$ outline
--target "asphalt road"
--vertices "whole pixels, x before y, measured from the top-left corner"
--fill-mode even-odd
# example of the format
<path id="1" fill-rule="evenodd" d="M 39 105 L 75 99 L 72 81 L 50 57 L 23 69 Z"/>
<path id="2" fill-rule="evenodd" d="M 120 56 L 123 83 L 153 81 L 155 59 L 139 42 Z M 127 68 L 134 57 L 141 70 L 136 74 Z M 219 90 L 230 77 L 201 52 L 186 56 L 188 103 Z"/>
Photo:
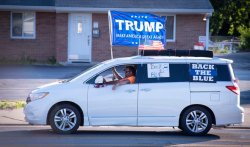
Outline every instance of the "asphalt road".
<path id="1" fill-rule="evenodd" d="M 44 147 L 44 146 L 48 147 L 81 146 L 112 146 L 116 147 L 121 146 L 231 146 L 250 146 L 250 131 L 242 129 L 226 129 L 222 128 L 218 129 L 212 129 L 207 136 L 188 136 L 184 135 L 181 131 L 177 129 L 167 128 L 152 128 L 148 127 L 144 128 L 118 127 L 96 127 L 80 128 L 76 134 L 64 135 L 54 134 L 49 127 L 39 126 L 0 126 L 0 146 L 3 147 Z"/>
<path id="2" fill-rule="evenodd" d="M 0 100 L 17 100 L 17 99 L 21 100 L 25 100 L 28 94 L 34 89 L 45 84 L 70 78 L 76 75 L 77 75 L 91 66 L 92 65 L 78 66 L 56 66 L 36 65 L 0 65 Z"/>

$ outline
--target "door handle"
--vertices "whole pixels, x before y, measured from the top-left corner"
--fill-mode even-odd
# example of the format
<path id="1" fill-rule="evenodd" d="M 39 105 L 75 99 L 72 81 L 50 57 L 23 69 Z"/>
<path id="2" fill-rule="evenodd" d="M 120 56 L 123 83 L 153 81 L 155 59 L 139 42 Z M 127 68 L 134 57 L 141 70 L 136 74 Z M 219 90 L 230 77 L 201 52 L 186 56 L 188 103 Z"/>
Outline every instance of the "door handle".
<path id="1" fill-rule="evenodd" d="M 140 89 L 140 91 L 144 91 L 147 92 L 152 90 L 150 88 L 146 88 L 144 89 Z"/>
<path id="2" fill-rule="evenodd" d="M 124 92 L 131 93 L 136 91 L 137 90 L 130 89 L 128 90 L 127 90 Z"/>

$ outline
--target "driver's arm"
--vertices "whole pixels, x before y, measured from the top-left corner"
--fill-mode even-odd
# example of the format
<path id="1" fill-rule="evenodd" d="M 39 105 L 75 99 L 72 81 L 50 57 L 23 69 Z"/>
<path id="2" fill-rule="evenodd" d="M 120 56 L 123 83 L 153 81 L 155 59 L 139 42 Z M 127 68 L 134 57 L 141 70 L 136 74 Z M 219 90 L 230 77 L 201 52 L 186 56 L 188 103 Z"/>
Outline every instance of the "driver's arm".
<path id="1" fill-rule="evenodd" d="M 117 89 L 116 88 L 116 87 L 127 84 L 130 84 L 130 81 L 127 79 L 122 79 L 117 81 L 116 82 L 113 86 L 112 89 L 113 90 Z"/>
<path id="2" fill-rule="evenodd" d="M 117 82 L 115 81 L 106 81 L 104 77 L 103 83 L 106 84 L 115 84 Z"/>

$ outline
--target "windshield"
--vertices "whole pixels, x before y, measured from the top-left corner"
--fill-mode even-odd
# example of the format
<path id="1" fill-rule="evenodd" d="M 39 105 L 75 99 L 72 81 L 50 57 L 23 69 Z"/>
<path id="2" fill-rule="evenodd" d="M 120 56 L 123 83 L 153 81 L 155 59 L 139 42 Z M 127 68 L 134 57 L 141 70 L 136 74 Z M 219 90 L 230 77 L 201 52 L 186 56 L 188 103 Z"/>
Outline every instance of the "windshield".
<path id="1" fill-rule="evenodd" d="M 91 72 L 96 68 L 98 68 L 104 65 L 105 63 L 106 62 L 102 62 L 100 63 L 99 63 L 91 67 L 86 70 L 85 70 L 79 74 L 78 74 L 75 76 L 69 79 L 62 81 L 65 82 L 69 82 L 77 79 L 83 75 L 87 74 Z"/>
<path id="2" fill-rule="evenodd" d="M 109 59 L 111 60 L 107 60 L 97 64 L 91 67 L 86 70 L 85 70 L 79 74 L 67 80 L 63 81 L 64 82 L 69 82 L 77 79 L 93 71 L 97 68 L 99 68 L 106 64 L 108 64 L 114 61 L 112 60 L 114 59 Z"/>

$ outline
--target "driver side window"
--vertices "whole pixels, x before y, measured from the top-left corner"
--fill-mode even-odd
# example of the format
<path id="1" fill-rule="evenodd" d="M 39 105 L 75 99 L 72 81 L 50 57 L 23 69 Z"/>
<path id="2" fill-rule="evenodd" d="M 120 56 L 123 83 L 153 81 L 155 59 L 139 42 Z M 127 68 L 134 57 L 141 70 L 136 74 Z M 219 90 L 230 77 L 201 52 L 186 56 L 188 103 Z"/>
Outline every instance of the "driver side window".
<path id="1" fill-rule="evenodd" d="M 101 76 L 106 80 L 104 81 L 108 82 L 112 81 L 117 80 L 113 74 L 112 69 L 113 68 L 110 68 L 108 69 L 98 75 Z M 123 71 L 125 67 L 125 65 L 119 65 L 121 66 L 116 66 L 114 67 L 119 75 L 122 77 L 126 76 L 124 75 L 124 71 Z"/>
<path id="2" fill-rule="evenodd" d="M 112 68 L 116 68 L 115 69 L 117 72 L 121 77 L 125 77 L 125 74 L 124 69 L 125 69 L 127 65 L 121 65 L 113 67 L 112 67 L 98 74 L 92 78 L 86 83 L 91 84 L 95 84 L 95 79 L 99 76 L 103 77 L 106 82 L 108 82 L 118 80 L 113 74 Z M 132 65 L 134 67 L 135 67 L 136 70 L 136 65 Z"/>

